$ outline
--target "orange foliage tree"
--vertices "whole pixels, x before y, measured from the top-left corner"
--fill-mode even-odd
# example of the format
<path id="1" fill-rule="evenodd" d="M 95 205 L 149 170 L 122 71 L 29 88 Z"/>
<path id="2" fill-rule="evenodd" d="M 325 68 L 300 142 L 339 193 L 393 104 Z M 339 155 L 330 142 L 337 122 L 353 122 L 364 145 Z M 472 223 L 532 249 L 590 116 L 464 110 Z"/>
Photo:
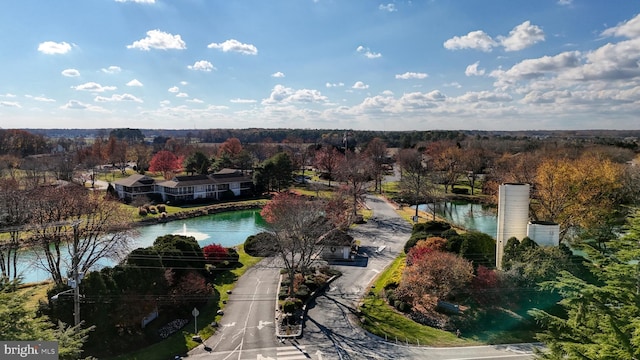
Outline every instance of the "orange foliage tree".
<path id="1" fill-rule="evenodd" d="M 467 286 L 473 278 L 473 267 L 471 263 L 457 255 L 437 250 L 426 251 L 420 256 L 413 256 L 414 246 L 406 258 L 412 258 L 413 262 L 405 267 L 400 284 L 397 290 L 398 297 L 411 304 L 414 308 L 430 310 L 434 310 L 438 300 L 445 300 L 452 297 Z"/>
<path id="2" fill-rule="evenodd" d="M 176 171 L 181 170 L 183 161 L 178 157 L 169 151 L 163 150 L 154 155 L 150 162 L 149 171 L 156 172 L 162 172 L 165 179 L 170 179 Z"/>

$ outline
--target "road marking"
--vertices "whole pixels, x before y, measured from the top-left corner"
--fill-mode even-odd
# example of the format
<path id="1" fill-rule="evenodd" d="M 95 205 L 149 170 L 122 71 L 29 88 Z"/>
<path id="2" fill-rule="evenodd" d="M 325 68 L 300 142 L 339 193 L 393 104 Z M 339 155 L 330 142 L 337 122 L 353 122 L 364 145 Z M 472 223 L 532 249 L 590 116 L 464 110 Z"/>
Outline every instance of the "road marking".
<path id="1" fill-rule="evenodd" d="M 257 355 L 257 360 L 275 360 L 274 358 L 270 357 L 265 357 L 260 354 Z"/>
<path id="2" fill-rule="evenodd" d="M 258 330 L 260 330 L 266 326 L 267 325 L 273 324 L 273 322 L 265 321 L 259 321 L 259 325 L 257 326 Z"/>
<path id="3" fill-rule="evenodd" d="M 303 345 L 300 346 L 296 345 L 280 347 L 277 348 L 276 356 L 277 360 L 301 360 L 310 358 L 305 350 L 305 346 Z"/>
<path id="4" fill-rule="evenodd" d="M 236 325 L 236 322 L 232 322 L 230 323 L 222 324 L 223 327 L 232 327 Z"/>

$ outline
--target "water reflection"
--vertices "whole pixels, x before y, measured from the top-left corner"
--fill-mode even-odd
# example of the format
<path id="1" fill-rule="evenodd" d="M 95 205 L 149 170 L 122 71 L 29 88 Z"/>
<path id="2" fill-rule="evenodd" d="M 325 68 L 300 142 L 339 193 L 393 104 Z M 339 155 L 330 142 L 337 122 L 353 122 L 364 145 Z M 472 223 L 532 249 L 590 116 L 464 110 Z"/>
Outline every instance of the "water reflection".
<path id="1" fill-rule="evenodd" d="M 215 243 L 227 247 L 235 246 L 244 242 L 248 236 L 256 234 L 266 229 L 266 223 L 260 215 L 260 210 L 241 210 L 204 216 L 190 219 L 146 226 L 138 228 L 139 235 L 134 240 L 131 246 L 131 250 L 138 248 L 151 246 L 157 237 L 169 234 L 192 236 L 198 241 L 201 247 Z M 20 253 L 18 259 L 18 273 L 22 273 L 24 283 L 43 281 L 49 278 L 48 273 L 38 267 L 37 253 L 31 249 Z M 102 259 L 96 266 L 96 268 L 116 265 L 118 261 L 109 259 Z M 63 252 L 67 252 L 66 247 Z"/>
<path id="2" fill-rule="evenodd" d="M 465 229 L 478 231 L 489 235 L 495 238 L 497 233 L 497 208 L 489 205 L 469 203 L 465 202 L 444 202 L 435 204 L 422 204 L 418 206 L 418 209 L 432 215 L 435 205 L 435 211 L 437 215 L 441 216 L 452 223 Z"/>

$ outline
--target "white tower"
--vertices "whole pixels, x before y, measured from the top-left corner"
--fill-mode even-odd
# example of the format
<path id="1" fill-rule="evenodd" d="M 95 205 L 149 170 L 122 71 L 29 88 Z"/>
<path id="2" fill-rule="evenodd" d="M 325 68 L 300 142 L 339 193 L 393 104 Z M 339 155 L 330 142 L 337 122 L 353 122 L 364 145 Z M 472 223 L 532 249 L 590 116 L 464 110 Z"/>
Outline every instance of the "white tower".
<path id="1" fill-rule="evenodd" d="M 502 269 L 502 259 L 504 252 L 504 248 L 508 239 L 514 237 L 520 240 L 527 236 L 527 228 L 529 216 L 529 195 L 530 185 L 519 183 L 506 183 L 499 186 L 498 218 L 497 221 L 496 266 L 498 269 Z"/>

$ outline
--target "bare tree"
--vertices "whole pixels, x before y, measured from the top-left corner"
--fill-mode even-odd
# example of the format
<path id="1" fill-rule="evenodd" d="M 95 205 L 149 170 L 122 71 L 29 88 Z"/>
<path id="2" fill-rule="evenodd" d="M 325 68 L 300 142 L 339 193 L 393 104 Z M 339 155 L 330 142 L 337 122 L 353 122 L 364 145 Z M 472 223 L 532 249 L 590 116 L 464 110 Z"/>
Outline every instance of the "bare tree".
<path id="1" fill-rule="evenodd" d="M 21 190 L 16 182 L 12 180 L 3 180 L 0 184 L 0 207 L 2 210 L 0 213 L 0 225 L 9 235 L 8 239 L 0 241 L 0 277 L 8 279 L 16 279 L 18 275 L 17 268 L 17 259 L 21 245 L 20 242 L 23 231 L 23 227 L 30 215 L 28 202 L 25 201 L 26 194 L 26 190 Z"/>
<path id="2" fill-rule="evenodd" d="M 335 172 L 339 164 L 341 156 L 340 152 L 333 146 L 323 146 L 320 150 L 316 151 L 315 158 L 315 166 L 319 169 L 327 174 L 329 179 L 328 185 L 330 186 L 332 177 L 335 175 Z"/>
<path id="3" fill-rule="evenodd" d="M 384 173 L 384 167 L 387 157 L 387 148 L 386 143 L 379 138 L 375 138 L 370 141 L 365 150 L 365 152 L 371 160 L 371 174 L 375 182 L 375 191 L 382 193 L 382 181 Z"/>
<path id="4" fill-rule="evenodd" d="M 277 250 L 284 264 L 290 279 L 294 278 L 296 272 L 303 271 L 311 266 L 317 253 L 323 249 L 319 240 L 334 228 L 325 215 L 325 202 L 319 199 L 311 200 L 304 197 L 289 193 L 279 193 L 264 207 L 261 213 L 271 227 L 271 232 L 274 236 Z M 290 295 L 293 289 L 289 287 Z"/>
<path id="5" fill-rule="evenodd" d="M 105 198 L 103 194 L 89 191 L 77 186 L 70 185 L 50 189 L 44 194 L 32 199 L 32 214 L 30 229 L 41 250 L 37 252 L 38 265 L 49 273 L 54 281 L 59 284 L 63 282 L 63 270 L 76 270 L 80 273 L 86 272 L 99 261 L 106 258 L 119 259 L 126 255 L 131 238 L 130 214 L 121 207 L 119 203 Z"/>
<path id="6" fill-rule="evenodd" d="M 356 218 L 357 214 L 358 205 L 366 191 L 367 184 L 372 180 L 372 167 L 374 166 L 371 159 L 368 155 L 359 153 L 357 154 L 350 151 L 345 152 L 345 157 L 339 164 L 337 170 L 337 178 L 345 184 L 345 190 L 352 200 L 352 216 Z"/>
<path id="7" fill-rule="evenodd" d="M 402 175 L 400 182 L 400 190 L 404 198 L 415 205 L 415 216 L 418 217 L 418 204 L 430 201 L 435 202 L 435 187 L 431 181 L 430 176 L 430 160 L 425 158 L 421 152 L 415 149 L 402 149 L 398 155 L 398 165 L 400 166 Z"/>

